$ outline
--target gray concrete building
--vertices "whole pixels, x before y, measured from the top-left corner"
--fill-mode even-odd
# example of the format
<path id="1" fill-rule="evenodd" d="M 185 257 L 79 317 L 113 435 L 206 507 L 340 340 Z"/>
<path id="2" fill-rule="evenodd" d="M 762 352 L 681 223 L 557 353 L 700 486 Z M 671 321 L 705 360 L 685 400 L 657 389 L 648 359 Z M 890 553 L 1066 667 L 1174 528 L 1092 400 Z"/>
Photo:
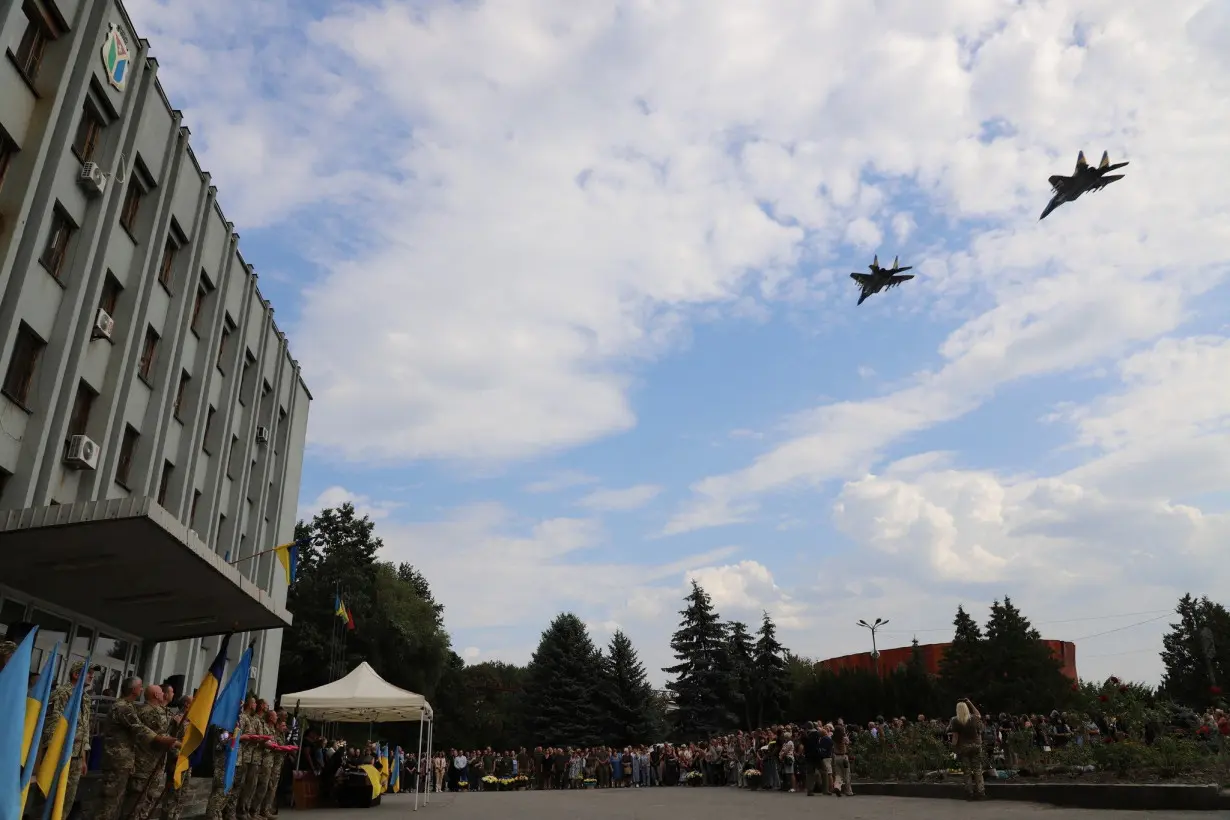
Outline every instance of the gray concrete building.
<path id="1" fill-rule="evenodd" d="M 94 682 L 96 695 L 111 695 L 124 674 L 135 671 L 152 681 L 182 673 L 190 691 L 212 660 L 224 632 L 233 632 L 232 661 L 254 640 L 255 687 L 264 698 L 275 695 L 282 626 L 290 625 L 285 574 L 269 548 L 293 540 L 310 395 L 254 273 L 237 248 L 239 236 L 218 205 L 216 190 L 189 146 L 189 133 L 157 80 L 158 62 L 115 0 L 0 0 L 0 40 L 8 56 L 0 65 L 0 500 L 0 632 L 21 621 L 39 624 L 36 661 L 58 641 L 76 658 L 91 654 L 106 670 Z"/>

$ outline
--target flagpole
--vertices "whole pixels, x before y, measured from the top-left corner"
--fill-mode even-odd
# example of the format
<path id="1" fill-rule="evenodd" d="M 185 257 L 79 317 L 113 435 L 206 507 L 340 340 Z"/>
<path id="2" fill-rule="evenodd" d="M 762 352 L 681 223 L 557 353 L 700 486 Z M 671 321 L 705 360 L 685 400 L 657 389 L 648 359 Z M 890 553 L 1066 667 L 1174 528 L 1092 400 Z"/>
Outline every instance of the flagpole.
<path id="1" fill-rule="evenodd" d="M 252 554 L 245 557 L 241 557 L 233 561 L 229 562 L 232 566 L 239 563 L 250 560 L 257 557 L 274 552 L 284 547 L 290 547 L 295 546 L 296 541 L 285 544 L 280 544 L 275 546 Z"/>

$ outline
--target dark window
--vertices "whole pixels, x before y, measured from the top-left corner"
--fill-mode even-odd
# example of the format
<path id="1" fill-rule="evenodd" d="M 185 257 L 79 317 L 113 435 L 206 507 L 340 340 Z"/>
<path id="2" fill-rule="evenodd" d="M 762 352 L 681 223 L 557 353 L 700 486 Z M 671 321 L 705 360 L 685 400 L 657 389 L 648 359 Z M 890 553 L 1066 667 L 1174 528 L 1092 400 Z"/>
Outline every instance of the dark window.
<path id="1" fill-rule="evenodd" d="M 233 435 L 227 457 L 226 474 L 227 477 L 233 479 L 233 468 L 239 437 L 238 435 Z"/>
<path id="2" fill-rule="evenodd" d="M 106 275 L 99 301 L 99 307 L 110 316 L 115 318 L 118 307 L 118 302 L 123 289 L 118 279 L 109 271 Z"/>
<path id="3" fill-rule="evenodd" d="M 151 381 L 156 359 L 160 336 L 151 325 L 147 330 L 144 341 L 138 372 L 139 376 L 147 383 Z"/>
<path id="4" fill-rule="evenodd" d="M 2 388 L 3 393 L 18 404 L 25 407 L 32 387 L 38 361 L 47 344 L 27 325 L 22 323 L 15 339 Z"/>
<path id="5" fill-rule="evenodd" d="M 68 247 L 76 228 L 64 211 L 57 207 L 53 209 L 50 227 L 45 246 L 39 262 L 59 281 L 67 256 Z"/>
<path id="6" fill-rule="evenodd" d="M 176 393 L 173 409 L 173 414 L 174 418 L 182 423 L 182 412 L 186 391 L 190 381 L 190 374 L 186 371 L 182 371 Z"/>
<path id="7" fill-rule="evenodd" d="M 121 225 L 131 236 L 134 232 L 137 218 L 139 214 L 141 203 L 145 193 L 139 182 L 135 179 L 130 179 L 119 221 Z"/>
<path id="8" fill-rule="evenodd" d="M 221 540 L 222 534 L 226 521 L 226 514 L 219 514 L 217 531 L 215 538 L 215 544 Z"/>
<path id="9" fill-rule="evenodd" d="M 165 508 L 169 487 L 173 472 L 174 465 L 169 461 L 164 461 L 160 481 L 157 499 L 157 503 L 161 506 Z"/>
<path id="10" fill-rule="evenodd" d="M 168 237 L 165 245 L 160 264 L 158 279 L 159 283 L 170 290 L 175 259 L 179 249 L 179 245 L 173 237 Z"/>
<path id="11" fill-rule="evenodd" d="M 5 179 L 13 158 L 17 152 L 17 146 L 5 135 L 0 133 L 0 190 L 2 190 Z"/>
<path id="12" fill-rule="evenodd" d="M 217 408 L 211 407 L 208 408 L 206 421 L 203 435 L 202 448 L 207 454 L 212 454 L 209 449 L 209 440 L 212 426 Z"/>
<path id="13" fill-rule="evenodd" d="M 194 528 L 199 504 L 202 494 L 200 490 L 194 490 L 190 511 L 190 518 L 189 525 Z"/>
<path id="14" fill-rule="evenodd" d="M 29 82 L 33 83 L 37 79 L 47 45 L 51 38 L 45 22 L 37 16 L 38 12 L 27 6 L 25 11 L 27 19 L 27 25 L 15 55 L 15 61 L 18 68 Z"/>
<path id="15" fill-rule="evenodd" d="M 129 425 L 125 429 L 121 445 L 117 467 L 115 481 L 123 487 L 129 489 L 128 484 L 130 477 L 135 451 L 140 437 L 138 431 Z"/>
<path id="16" fill-rule="evenodd" d="M 92 105 L 87 103 L 83 109 L 74 141 L 72 145 L 72 151 L 82 163 L 91 161 L 100 139 L 105 124 Z"/>
<path id="17" fill-rule="evenodd" d="M 216 367 L 224 373 L 223 360 L 226 354 L 229 340 L 234 330 L 235 326 L 232 320 L 227 316 L 223 327 L 218 349 Z"/>
<path id="18" fill-rule="evenodd" d="M 73 406 L 69 423 L 68 436 L 86 435 L 93 405 L 98 394 L 89 384 L 82 379 L 79 383 Z"/>
<path id="19" fill-rule="evenodd" d="M 203 270 L 202 272 L 194 302 L 190 329 L 199 336 L 199 323 L 202 315 L 205 302 L 209 294 L 210 290 L 204 276 Z"/>
<path id="20" fill-rule="evenodd" d="M 241 379 L 239 397 L 239 403 L 246 406 L 246 400 L 252 388 L 251 382 L 253 374 L 253 367 L 256 361 L 254 356 L 250 350 L 245 350 L 245 358 L 241 375 Z"/>
<path id="21" fill-rule="evenodd" d="M 1 468 L 0 469 L 0 498 L 3 498 L 4 491 L 13 474 Z"/>

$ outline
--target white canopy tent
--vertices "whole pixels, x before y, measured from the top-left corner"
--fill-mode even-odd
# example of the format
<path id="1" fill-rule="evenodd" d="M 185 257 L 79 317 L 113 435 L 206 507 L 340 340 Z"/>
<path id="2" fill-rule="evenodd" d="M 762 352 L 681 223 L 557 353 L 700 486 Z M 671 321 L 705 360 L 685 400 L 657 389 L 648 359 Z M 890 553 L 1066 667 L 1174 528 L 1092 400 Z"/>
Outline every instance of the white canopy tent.
<path id="1" fill-rule="evenodd" d="M 389 722 L 420 722 L 417 764 L 422 769 L 423 751 L 423 726 L 427 727 L 426 745 L 427 761 L 431 761 L 434 714 L 431 706 L 424 696 L 397 687 L 387 682 L 367 663 L 363 662 L 343 678 L 320 687 L 295 693 L 282 694 L 281 701 L 283 707 L 297 710 L 300 717 L 325 722 L 372 723 Z M 431 770 L 429 765 L 425 773 L 420 771 L 416 779 L 415 811 L 418 807 L 419 786 L 424 790 L 424 804 L 430 803 L 426 783 Z"/>

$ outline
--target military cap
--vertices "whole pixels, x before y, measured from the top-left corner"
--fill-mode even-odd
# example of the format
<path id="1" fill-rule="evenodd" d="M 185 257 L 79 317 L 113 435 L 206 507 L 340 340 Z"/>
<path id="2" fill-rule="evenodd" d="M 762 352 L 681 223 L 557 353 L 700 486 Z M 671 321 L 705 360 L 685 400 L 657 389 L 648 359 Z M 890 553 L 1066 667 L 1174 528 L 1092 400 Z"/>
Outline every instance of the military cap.
<path id="1" fill-rule="evenodd" d="M 78 675 L 85 667 L 85 661 L 81 660 L 76 660 L 70 667 L 70 675 Z M 89 672 L 98 672 L 102 668 L 96 664 L 89 667 Z"/>
<path id="2" fill-rule="evenodd" d="M 12 655 L 17 649 L 17 645 L 14 641 L 4 640 L 0 642 L 0 657 L 6 658 Z"/>

